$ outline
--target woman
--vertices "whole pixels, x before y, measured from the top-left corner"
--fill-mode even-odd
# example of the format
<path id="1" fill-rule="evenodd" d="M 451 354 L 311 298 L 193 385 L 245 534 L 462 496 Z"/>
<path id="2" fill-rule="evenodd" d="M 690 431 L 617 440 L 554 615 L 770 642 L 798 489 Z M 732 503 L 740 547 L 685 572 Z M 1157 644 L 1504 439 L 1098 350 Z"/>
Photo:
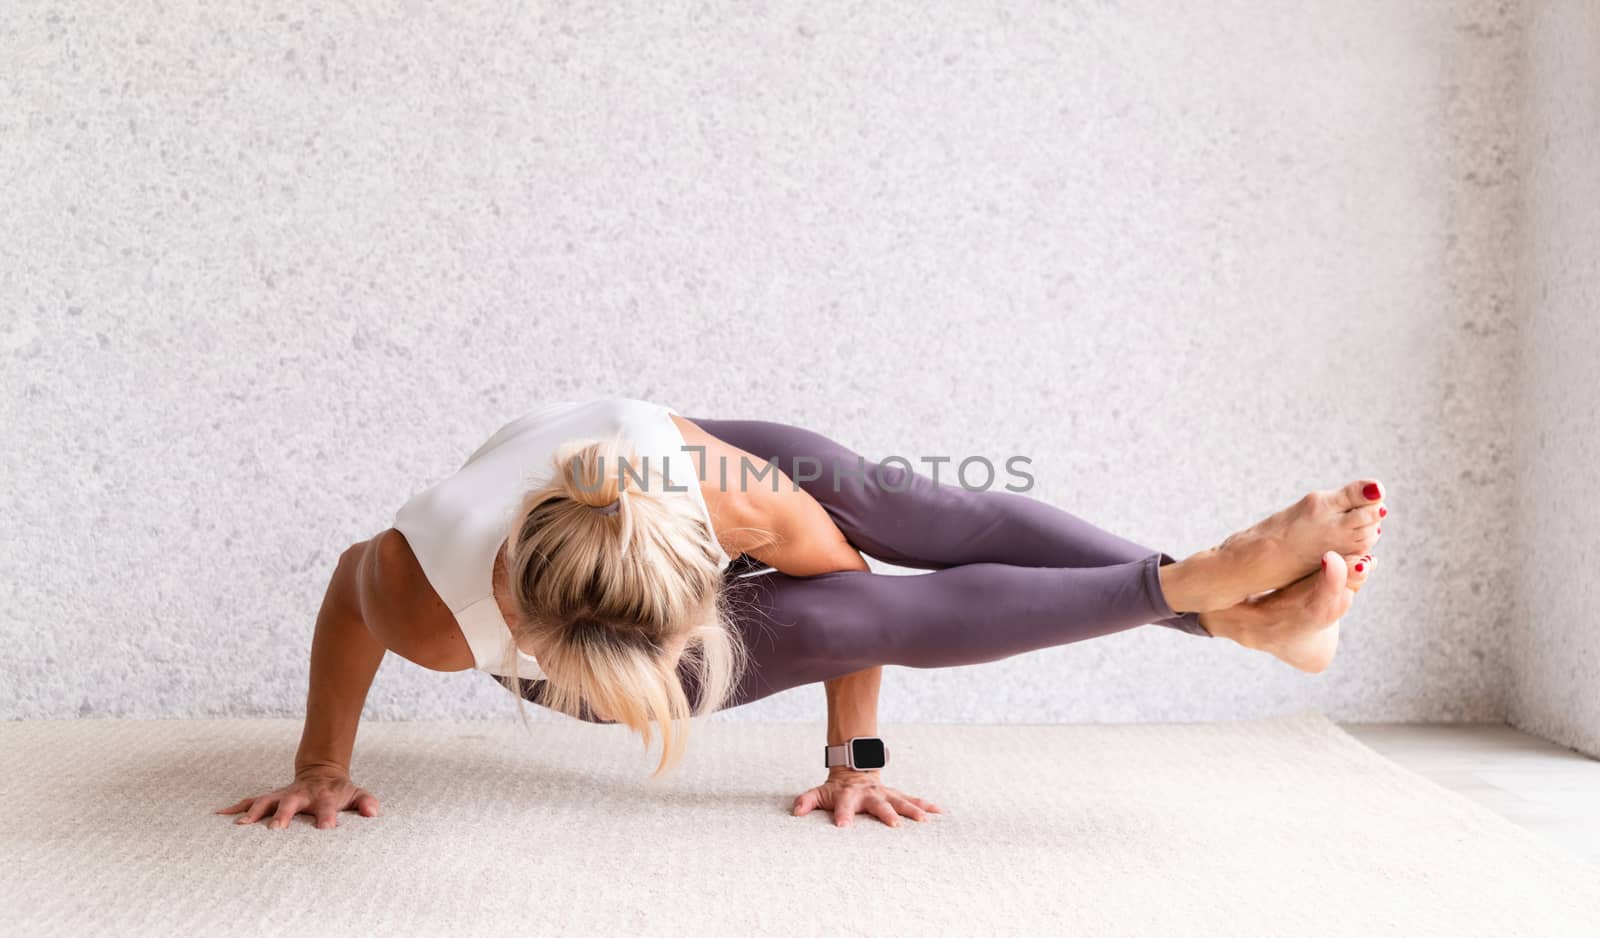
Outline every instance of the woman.
<path id="1" fill-rule="evenodd" d="M 1375 479 L 1310 493 L 1288 508 L 1180 562 L 1022 494 L 915 473 L 907 460 L 870 461 L 817 433 L 770 421 L 685 418 L 669 407 L 626 398 L 552 404 L 501 427 L 455 474 L 408 500 L 389 529 L 343 552 L 323 602 L 312 647 L 307 716 L 293 784 L 218 811 L 280 829 L 302 811 L 326 829 L 343 809 L 374 816 L 380 804 L 348 775 L 357 722 L 373 676 L 387 650 L 435 671 L 485 670 L 523 699 L 593 722 L 621 722 L 641 734 L 647 750 L 659 730 L 663 747 L 655 776 L 677 764 L 686 744 L 688 719 L 816 681 L 826 684 L 830 758 L 828 780 L 794 799 L 794 814 L 831 809 L 839 826 L 863 811 L 894 827 L 901 816 L 923 821 L 937 806 L 882 784 L 879 771 L 851 757 L 872 752 L 881 666 L 932 668 L 974 664 L 1154 623 L 1197 636 L 1227 638 L 1309 672 L 1322 671 L 1334 656 L 1340 619 L 1371 569 L 1385 495 Z M 861 552 L 897 565 L 934 571 L 913 577 L 869 573 Z"/>

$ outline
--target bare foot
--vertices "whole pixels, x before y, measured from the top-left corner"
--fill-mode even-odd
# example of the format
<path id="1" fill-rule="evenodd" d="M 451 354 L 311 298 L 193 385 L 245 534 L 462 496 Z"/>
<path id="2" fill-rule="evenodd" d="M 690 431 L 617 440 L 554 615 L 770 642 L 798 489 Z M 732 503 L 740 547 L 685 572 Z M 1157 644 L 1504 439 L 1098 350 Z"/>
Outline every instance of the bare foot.
<path id="1" fill-rule="evenodd" d="M 1368 554 L 1345 554 L 1346 565 L 1349 572 L 1346 586 L 1354 593 L 1359 593 L 1371 572 L 1375 563 L 1375 555 Z M 1251 603 L 1271 595 L 1277 591 L 1267 590 L 1249 597 L 1244 603 Z M 1230 610 L 1220 610 L 1216 612 L 1202 614 L 1200 618 L 1205 621 L 1215 616 L 1226 613 Z"/>
<path id="2" fill-rule="evenodd" d="M 1331 551 L 1324 555 L 1325 566 L 1285 588 L 1257 595 L 1231 608 L 1201 615 L 1200 622 L 1215 637 L 1227 637 L 1246 647 L 1267 652 L 1295 668 L 1312 673 L 1320 673 L 1331 663 L 1338 646 L 1340 620 L 1373 569 L 1374 561 L 1370 554 L 1343 556 Z"/>
<path id="3" fill-rule="evenodd" d="M 1377 480 L 1359 479 L 1337 489 L 1310 492 L 1288 508 L 1228 537 L 1217 546 L 1161 568 L 1162 588 L 1175 612 L 1205 612 L 1225 609 L 1263 591 L 1285 588 L 1319 567 L 1319 557 L 1328 551 L 1355 556 L 1369 551 L 1378 539 L 1387 510 L 1381 503 L 1386 495 Z"/>

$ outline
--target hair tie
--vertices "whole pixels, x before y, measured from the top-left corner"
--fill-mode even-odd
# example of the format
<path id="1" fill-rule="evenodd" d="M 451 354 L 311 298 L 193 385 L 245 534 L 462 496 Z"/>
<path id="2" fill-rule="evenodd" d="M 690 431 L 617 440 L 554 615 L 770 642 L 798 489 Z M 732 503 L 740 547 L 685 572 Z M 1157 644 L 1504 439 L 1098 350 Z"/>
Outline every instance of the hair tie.
<path id="1" fill-rule="evenodd" d="M 594 511 L 603 515 L 614 515 L 619 511 L 621 503 L 620 494 L 617 499 L 610 503 L 603 506 L 588 506 Z"/>

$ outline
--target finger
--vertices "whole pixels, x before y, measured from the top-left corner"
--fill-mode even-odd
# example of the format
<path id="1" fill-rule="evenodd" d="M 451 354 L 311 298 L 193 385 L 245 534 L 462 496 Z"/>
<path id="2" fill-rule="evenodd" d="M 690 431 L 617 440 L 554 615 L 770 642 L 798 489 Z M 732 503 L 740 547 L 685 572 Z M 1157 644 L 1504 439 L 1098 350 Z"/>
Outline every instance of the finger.
<path id="1" fill-rule="evenodd" d="M 224 814 L 234 814 L 245 810 L 249 805 L 253 798 L 247 797 L 227 808 L 219 809 L 213 813 Z"/>
<path id="2" fill-rule="evenodd" d="M 890 795 L 890 801 L 896 811 L 905 816 L 920 822 L 926 820 L 927 815 L 924 810 L 912 802 L 910 798 L 901 794 Z"/>
<path id="3" fill-rule="evenodd" d="M 268 824 L 269 829 L 285 829 L 294 816 L 299 812 L 300 808 L 306 806 L 309 802 L 308 798 L 301 794 L 293 793 L 284 797 L 280 802 L 277 812 Z"/>
<path id="4" fill-rule="evenodd" d="M 835 825 L 839 827 L 847 827 L 853 825 L 853 818 L 859 808 L 860 800 L 860 794 L 852 790 L 846 790 L 839 798 L 834 810 Z"/>
<path id="5" fill-rule="evenodd" d="M 818 806 L 820 800 L 816 789 L 811 789 L 798 796 L 795 801 L 793 811 L 793 816 L 799 816 L 807 814 L 814 808 Z"/>
<path id="6" fill-rule="evenodd" d="M 359 813 L 367 817 L 376 817 L 379 813 L 380 808 L 379 799 L 364 790 L 359 790 L 352 804 Z"/>
<path id="7" fill-rule="evenodd" d="M 276 796 L 268 795 L 256 798 L 247 813 L 236 819 L 236 823 L 247 824 L 255 823 L 273 807 L 277 802 Z"/>
<path id="8" fill-rule="evenodd" d="M 893 827 L 899 827 L 899 814 L 886 798 L 880 796 L 869 800 L 866 806 L 870 812 L 888 826 Z"/>
<path id="9" fill-rule="evenodd" d="M 942 813 L 942 809 L 930 801 L 914 796 L 905 796 L 912 802 L 927 811 L 934 813 Z"/>
<path id="10" fill-rule="evenodd" d="M 336 802 L 331 799 L 320 800 L 314 804 L 315 825 L 316 829 L 331 829 L 337 827 L 337 813 Z"/>

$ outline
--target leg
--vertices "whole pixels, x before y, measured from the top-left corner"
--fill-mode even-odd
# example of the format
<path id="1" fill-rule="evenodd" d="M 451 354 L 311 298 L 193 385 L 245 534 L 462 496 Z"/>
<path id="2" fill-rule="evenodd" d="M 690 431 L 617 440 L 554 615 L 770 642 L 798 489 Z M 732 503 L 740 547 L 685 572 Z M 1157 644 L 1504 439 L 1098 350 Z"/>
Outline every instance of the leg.
<path id="1" fill-rule="evenodd" d="M 852 570 L 803 578 L 774 573 L 735 580 L 733 624 L 739 629 L 750 652 L 751 665 L 730 706 L 741 705 L 796 686 L 827 680 L 879 664 L 931 669 L 976 664 L 1129 629 L 1173 615 L 1160 592 L 1157 555 L 1121 564 L 1078 568 L 1030 567 L 990 563 L 959 565 L 920 575 L 886 575 Z M 697 692 L 686 669 L 679 674 L 692 700 Z"/>
<path id="2" fill-rule="evenodd" d="M 738 630 L 750 653 L 750 665 L 726 707 L 738 706 L 799 686 L 824 681 L 877 665 L 934 668 L 975 664 L 1130 629 L 1171 614 L 1160 588 L 1156 554 L 1129 563 L 1087 568 L 1026 567 L 985 563 L 955 566 L 924 575 L 898 576 L 851 571 L 797 578 L 778 573 L 742 578 L 729 571 L 730 625 Z M 1331 660 L 1338 637 L 1337 625 L 1371 563 L 1368 555 L 1354 578 L 1347 579 L 1344 562 L 1332 554 L 1336 563 L 1241 610 L 1243 621 L 1220 632 L 1247 647 L 1264 650 L 1302 670 L 1318 672 Z M 698 704 L 699 691 L 690 669 L 681 666 L 678 675 L 691 702 Z M 522 695 L 536 702 L 542 681 L 522 680 Z"/>
<path id="3" fill-rule="evenodd" d="M 822 435 L 806 429 L 771 421 L 688 418 L 712 435 L 761 459 L 770 459 L 822 505 L 847 539 L 860 550 L 887 563 L 922 569 L 941 569 L 961 564 L 990 563 L 1030 567 L 1095 567 L 1124 564 L 1157 555 L 1161 566 L 1175 562 L 1172 557 L 1114 535 L 1074 515 L 1036 499 L 1003 490 L 970 491 L 953 479 L 935 479 L 893 463 L 874 462 Z M 1162 616 L 1155 622 L 1198 635 L 1207 635 L 1196 614 Z M 729 479 L 738 479 L 737 467 L 729 467 Z"/>

